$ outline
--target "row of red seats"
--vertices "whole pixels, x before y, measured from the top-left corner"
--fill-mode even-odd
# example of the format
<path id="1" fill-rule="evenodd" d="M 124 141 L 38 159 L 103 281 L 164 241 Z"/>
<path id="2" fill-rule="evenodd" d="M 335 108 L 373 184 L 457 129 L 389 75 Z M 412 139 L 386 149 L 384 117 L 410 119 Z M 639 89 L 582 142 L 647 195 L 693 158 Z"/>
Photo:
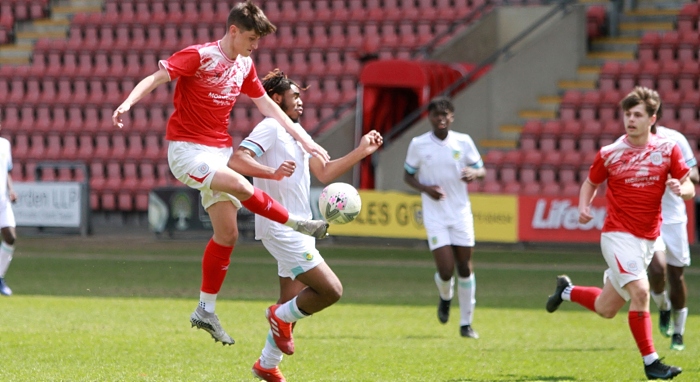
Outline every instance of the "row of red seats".
<path id="1" fill-rule="evenodd" d="M 686 60 L 682 61 L 674 60 L 661 61 L 649 60 L 631 60 L 623 63 L 616 61 L 607 61 L 601 68 L 598 84 L 598 88 L 603 91 L 618 89 L 630 89 L 639 84 L 653 88 L 663 93 L 675 90 L 691 90 L 700 88 L 700 60 Z"/>
<path id="2" fill-rule="evenodd" d="M 559 107 L 559 117 L 563 120 L 581 120 L 585 121 L 596 120 L 606 121 L 619 119 L 619 102 L 633 87 L 627 89 L 602 91 L 597 90 L 582 92 L 572 90 L 565 92 Z M 699 119 L 698 110 L 700 110 L 700 90 L 682 90 L 659 91 L 662 101 L 662 114 L 666 120 L 693 121 Z M 654 87 L 640 80 L 639 85 L 655 88 Z"/>
<path id="3" fill-rule="evenodd" d="M 639 60 L 658 60 L 662 61 L 673 60 L 685 61 L 686 60 L 697 60 L 700 47 L 700 32 L 693 30 L 687 31 L 671 30 L 663 33 L 653 32 L 647 32 L 641 37 L 637 53 Z"/>
<path id="4" fill-rule="evenodd" d="M 24 21 L 41 19 L 49 16 L 49 0 L 3 0 L 0 6 L 0 16 L 11 16 L 16 21 Z"/>
<path id="5" fill-rule="evenodd" d="M 575 182 L 563 184 L 557 182 L 551 183 L 543 183 L 535 181 L 531 182 L 522 182 L 514 181 L 510 182 L 488 181 L 482 182 L 473 182 L 468 185 L 469 192 L 478 192 L 492 194 L 536 195 L 557 196 L 564 196 L 569 197 L 579 195 L 580 187 L 580 183 Z M 600 190 L 596 196 L 604 195 L 604 191 Z"/>
<path id="6" fill-rule="evenodd" d="M 466 2 L 443 0 L 385 0 L 381 3 L 377 0 L 348 0 L 318 0 L 314 1 L 306 0 L 294 1 L 262 1 L 261 6 L 267 17 L 275 23 L 288 22 L 335 22 L 349 20 L 387 20 L 420 19 L 431 21 L 446 20 L 454 20 L 464 16 L 473 8 L 481 5 L 485 1 L 477 0 Z M 80 16 L 75 22 L 79 24 L 101 24 L 114 25 L 132 22 L 161 24 L 168 23 L 183 23 L 201 20 L 208 22 L 217 22 L 220 15 L 227 15 L 232 6 L 226 1 L 186 1 L 182 3 L 178 1 L 154 1 L 150 2 L 110 1 L 105 4 L 105 15 L 99 19 L 88 16 Z"/>
<path id="7" fill-rule="evenodd" d="M 17 79 L 10 81 L 0 76 L 0 103 L 19 105 L 30 107 L 37 105 L 63 105 L 98 104 L 113 105 L 121 103 L 135 85 L 136 79 L 126 78 L 119 81 L 115 79 L 101 79 L 95 76 L 90 81 L 78 78 L 72 80 L 65 78 L 57 80 L 51 77 L 45 77 L 41 80 L 35 79 Z M 346 102 L 353 99 L 356 91 L 356 79 L 352 77 L 295 77 L 294 73 L 304 72 L 296 66 L 269 64 L 262 67 L 259 74 L 262 78 L 267 72 L 275 68 L 281 68 L 303 86 L 308 87 L 309 91 L 305 94 L 304 101 L 312 104 L 320 103 L 329 104 L 336 104 Z M 156 89 L 142 100 L 144 105 L 166 105 L 171 103 L 175 83 L 169 83 Z"/>
<path id="8" fill-rule="evenodd" d="M 31 134 L 23 133 L 17 133 L 12 137 L 13 145 L 13 157 L 19 160 L 81 160 L 107 159 L 122 160 L 132 158 L 139 158 L 153 161 L 167 158 L 167 147 L 164 142 L 163 134 L 147 134 L 143 136 L 139 134 L 112 134 L 106 132 L 95 135 L 81 134 L 68 134 L 60 135 L 55 133 L 49 134 L 35 133 Z"/>

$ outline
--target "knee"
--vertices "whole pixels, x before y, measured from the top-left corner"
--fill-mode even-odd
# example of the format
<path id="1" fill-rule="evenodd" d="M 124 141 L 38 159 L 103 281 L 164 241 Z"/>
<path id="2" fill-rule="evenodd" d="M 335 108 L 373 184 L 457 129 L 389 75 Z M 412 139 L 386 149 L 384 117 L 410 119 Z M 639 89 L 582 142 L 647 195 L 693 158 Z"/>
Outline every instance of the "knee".
<path id="1" fill-rule="evenodd" d="M 661 263 L 654 261 L 652 262 L 651 262 L 647 270 L 650 277 L 654 278 L 663 277 L 665 276 L 665 267 Z"/>
<path id="2" fill-rule="evenodd" d="M 325 297 L 328 304 L 329 305 L 331 305 L 339 301 L 342 296 L 343 292 L 343 288 L 342 283 L 338 282 L 337 282 L 330 288 L 328 290 Z"/>
<path id="3" fill-rule="evenodd" d="M 223 234 L 217 235 L 217 237 L 216 241 L 222 245 L 233 247 L 236 244 L 239 234 L 237 229 L 229 231 Z"/>
<path id="4" fill-rule="evenodd" d="M 617 311 L 608 309 L 600 309 L 602 310 L 597 310 L 598 315 L 603 318 L 607 319 L 611 319 L 615 317 L 617 313 Z"/>
<path id="5" fill-rule="evenodd" d="M 15 244 L 16 236 L 11 234 L 9 235 L 5 235 L 3 238 L 3 239 L 7 244 L 11 246 Z"/>

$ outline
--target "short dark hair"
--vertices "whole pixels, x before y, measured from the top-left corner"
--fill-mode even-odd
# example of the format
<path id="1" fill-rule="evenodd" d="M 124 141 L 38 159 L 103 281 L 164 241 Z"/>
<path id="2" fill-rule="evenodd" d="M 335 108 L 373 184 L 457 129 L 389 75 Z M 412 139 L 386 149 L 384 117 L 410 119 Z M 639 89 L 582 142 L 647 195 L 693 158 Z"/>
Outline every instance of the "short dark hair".
<path id="1" fill-rule="evenodd" d="M 428 112 L 430 113 L 434 111 L 443 112 L 449 112 L 454 113 L 454 106 L 450 100 L 450 99 L 446 97 L 441 96 L 432 99 L 428 105 Z"/>
<path id="2" fill-rule="evenodd" d="M 271 96 L 274 94 L 283 94 L 287 91 L 291 89 L 292 85 L 297 86 L 301 90 L 306 90 L 305 88 L 303 89 L 294 81 L 288 78 L 285 73 L 278 68 L 276 68 L 267 74 L 262 80 L 262 84 L 267 94 Z"/>
<path id="3" fill-rule="evenodd" d="M 650 117 L 657 113 L 661 103 L 659 95 L 655 90 L 641 86 L 637 86 L 621 100 L 620 105 L 623 110 L 627 111 L 640 104 L 644 105 L 645 110 Z"/>
<path id="4" fill-rule="evenodd" d="M 236 4 L 230 12 L 227 21 L 227 31 L 232 24 L 244 31 L 248 31 L 252 30 L 261 37 L 275 32 L 277 28 L 269 20 L 260 8 L 249 0 Z"/>

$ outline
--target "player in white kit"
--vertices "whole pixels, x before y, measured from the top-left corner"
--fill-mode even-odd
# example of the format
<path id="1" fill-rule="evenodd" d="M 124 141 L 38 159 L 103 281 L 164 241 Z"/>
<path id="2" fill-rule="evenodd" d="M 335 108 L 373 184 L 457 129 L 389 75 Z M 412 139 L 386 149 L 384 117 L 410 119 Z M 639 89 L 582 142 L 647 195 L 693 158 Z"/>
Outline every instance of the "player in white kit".
<path id="1" fill-rule="evenodd" d="M 405 163 L 404 181 L 413 188 L 421 192 L 423 220 L 427 233 L 429 247 L 433 254 L 437 269 L 434 277 L 439 293 L 438 318 L 443 324 L 448 321 L 451 302 L 454 292 L 454 273 L 456 267 L 457 275 L 457 287 L 460 310 L 460 334 L 465 337 L 478 338 L 478 334 L 471 328 L 475 304 L 475 277 L 471 260 L 475 243 L 473 217 L 466 183 L 482 178 L 486 173 L 481 157 L 470 135 L 449 130 L 454 118 L 454 107 L 449 99 L 442 97 L 431 100 L 428 107 L 428 117 L 432 127 L 432 131 L 413 138 L 409 146 Z"/>
<path id="2" fill-rule="evenodd" d="M 601 250 L 608 267 L 604 274 L 604 288 L 574 285 L 567 275 L 558 276 L 555 292 L 547 299 L 546 310 L 551 313 L 557 310 L 563 301 L 575 302 L 605 318 L 613 318 L 629 300 L 628 324 L 643 361 L 645 374 L 648 379 L 671 379 L 682 372 L 681 368 L 663 364 L 654 347 L 649 309 L 649 285 L 646 270 L 653 256 L 653 245 L 660 233 L 661 217 L 661 199 L 667 188 L 684 199 L 694 198 L 695 189 L 688 176 L 690 171 L 684 160 L 680 149 L 674 141 L 651 134 L 651 128 L 656 121 L 656 113 L 660 105 L 660 99 L 656 91 L 643 87 L 637 87 L 620 101 L 626 136 L 600 149 L 591 166 L 588 177 L 582 184 L 579 199 L 579 222 L 584 225 L 592 220 L 591 203 L 599 185 L 607 180 L 607 213 L 601 235 Z"/>
<path id="3" fill-rule="evenodd" d="M 203 206 L 209 214 L 214 233 L 205 249 L 202 261 L 202 283 L 200 289 L 200 302 L 190 317 L 191 326 L 207 331 L 216 341 L 231 345 L 235 342 L 223 329 L 215 312 L 216 299 L 227 273 L 233 248 L 238 238 L 237 211 L 242 205 L 252 212 L 288 226 L 297 231 L 320 238 L 326 237 L 327 224 L 323 221 L 291 216 L 282 205 L 227 166 L 233 152 L 232 138 L 228 132 L 230 114 L 238 96 L 244 94 L 249 96 L 263 115 L 274 118 L 312 154 L 322 162 L 329 160 L 327 152 L 312 140 L 308 133 L 294 123 L 265 92 L 259 80 L 250 55 L 263 36 L 274 32 L 276 28 L 256 5 L 247 0 L 234 6 L 227 18 L 226 33 L 221 40 L 190 46 L 159 62 L 159 70 L 138 83 L 126 99 L 114 112 L 113 123 L 122 128 L 121 116 L 141 99 L 162 84 L 177 79 L 173 102 L 175 109 L 168 121 L 165 139 L 169 141 L 168 160 L 172 174 L 184 184 L 200 191 Z M 294 168 L 283 168 L 289 175 Z"/>
<path id="4" fill-rule="evenodd" d="M 14 246 L 16 238 L 15 219 L 11 204 L 17 200 L 17 195 L 14 190 L 10 172 L 13 166 L 10 142 L 4 138 L 0 138 L 0 185 L 4 185 L 5 189 L 0 192 L 0 232 L 2 236 L 2 241 L 0 244 L 0 294 L 6 296 L 12 295 L 12 291 L 8 286 L 4 278 L 12 259 L 15 248 Z"/>
<path id="5" fill-rule="evenodd" d="M 276 304 L 268 308 L 266 315 L 271 326 L 262 354 L 253 367 L 253 374 L 262 380 L 279 382 L 285 380 L 278 367 L 284 354 L 292 355 L 294 351 L 292 332 L 293 323 L 320 311 L 337 302 L 342 294 L 342 284 L 315 247 L 315 238 L 302 235 L 281 224 L 256 216 L 255 226 L 256 236 L 277 261 L 280 286 L 280 297 Z M 254 185 L 265 191 L 285 205 L 295 215 L 311 218 L 310 197 L 310 174 L 325 184 L 329 183 L 367 156 L 375 152 L 383 143 L 381 135 L 374 130 L 363 136 L 358 147 L 343 157 L 325 163 L 309 155 L 293 137 L 274 118 L 266 118 L 257 125 L 248 137 L 244 139 L 231 161 L 230 166 L 238 172 L 254 177 Z M 296 124 L 303 112 L 303 103 L 300 96 L 300 87 L 277 68 L 261 81 L 267 93 Z M 287 167 L 292 163 L 296 163 L 296 170 L 288 176 L 278 169 Z"/>
<path id="6" fill-rule="evenodd" d="M 685 201 L 675 195 L 667 188 L 662 199 L 662 217 L 661 236 L 655 241 L 654 256 L 648 268 L 648 273 L 651 291 L 651 297 L 659 309 L 659 327 L 662 334 L 667 337 L 671 336 L 671 349 L 680 351 L 685 348 L 683 337 L 688 311 L 686 304 L 687 289 L 683 275 L 685 267 L 690 266 L 690 251 L 687 227 L 687 214 Z M 658 136 L 667 138 L 676 142 L 680 148 L 687 166 L 691 168 L 689 177 L 696 185 L 700 179 L 698 175 L 697 161 L 688 141 L 683 134 L 675 130 L 660 126 L 654 126 L 651 131 Z M 668 277 L 669 291 L 666 291 L 666 281 Z"/>

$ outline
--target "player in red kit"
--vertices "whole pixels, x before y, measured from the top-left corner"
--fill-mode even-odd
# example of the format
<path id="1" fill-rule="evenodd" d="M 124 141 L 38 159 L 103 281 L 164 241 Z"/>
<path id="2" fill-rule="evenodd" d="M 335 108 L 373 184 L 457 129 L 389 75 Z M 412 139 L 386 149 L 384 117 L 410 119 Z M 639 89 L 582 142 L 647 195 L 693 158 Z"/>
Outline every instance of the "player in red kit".
<path id="1" fill-rule="evenodd" d="M 249 96 L 263 115 L 276 119 L 302 146 L 306 151 L 325 162 L 329 159 L 326 151 L 314 142 L 306 132 L 294 123 L 266 93 L 258 78 L 253 62 L 250 56 L 262 37 L 274 32 L 276 28 L 256 5 L 248 0 L 235 5 L 228 15 L 226 33 L 220 40 L 188 47 L 159 62 L 159 70 L 139 82 L 126 99 L 114 112 L 113 121 L 116 126 L 123 127 L 121 117 L 137 102 L 161 84 L 177 79 L 173 103 L 175 108 L 167 124 L 166 138 L 169 142 L 168 161 L 172 174 L 184 184 L 200 191 L 203 205 L 210 216 L 214 233 L 204 252 L 202 263 L 202 282 L 200 292 L 200 303 L 190 317 L 191 324 L 210 333 L 215 340 L 231 345 L 235 341 L 223 330 L 215 313 L 216 298 L 225 278 L 233 249 L 238 237 L 237 210 L 243 206 L 255 213 L 305 234 L 319 238 L 326 237 L 327 224 L 319 220 L 307 220 L 290 216 L 286 208 L 227 166 L 232 153 L 232 138 L 228 132 L 229 118 L 237 97 L 242 94 Z M 286 162 L 276 170 L 280 176 L 289 176 L 295 171 L 295 163 Z"/>
<path id="2" fill-rule="evenodd" d="M 644 362 L 647 379 L 671 379 L 682 372 L 681 368 L 662 363 L 654 348 L 649 309 L 649 285 L 646 270 L 653 256 L 655 239 L 660 236 L 661 214 L 661 200 L 667 186 L 676 195 L 684 199 L 694 198 L 694 186 L 689 177 L 690 169 L 686 164 L 680 149 L 675 141 L 652 134 L 651 129 L 655 122 L 660 100 L 656 91 L 643 87 L 637 87 L 620 102 L 622 111 L 626 137 L 600 149 L 591 166 L 588 177 L 581 187 L 579 202 L 579 222 L 584 224 L 592 220 L 590 205 L 599 185 L 607 180 L 608 188 L 606 193 L 607 213 L 601 236 L 601 251 L 609 268 L 604 272 L 604 288 L 575 286 L 566 275 L 558 276 L 555 293 L 547 300 L 546 308 L 550 313 L 556 311 L 563 301 L 575 302 L 605 318 L 612 318 L 630 300 L 628 323 Z"/>

